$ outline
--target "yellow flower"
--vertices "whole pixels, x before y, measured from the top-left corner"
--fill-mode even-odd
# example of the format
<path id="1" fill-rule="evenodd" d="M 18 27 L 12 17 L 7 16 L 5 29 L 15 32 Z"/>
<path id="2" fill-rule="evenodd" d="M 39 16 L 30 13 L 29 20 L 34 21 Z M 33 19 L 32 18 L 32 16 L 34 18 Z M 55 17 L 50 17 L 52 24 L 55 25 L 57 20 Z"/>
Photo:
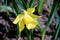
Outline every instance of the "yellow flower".
<path id="1" fill-rule="evenodd" d="M 18 22 L 19 26 L 19 31 L 22 31 L 24 28 L 24 26 L 25 24 L 27 29 L 32 29 L 36 27 L 37 23 L 37 21 L 32 18 L 40 18 L 42 16 L 38 16 L 34 14 L 33 14 L 35 10 L 35 8 L 29 8 L 26 10 L 24 10 L 22 14 L 18 14 L 17 18 L 12 22 L 15 24 L 17 24 Z"/>

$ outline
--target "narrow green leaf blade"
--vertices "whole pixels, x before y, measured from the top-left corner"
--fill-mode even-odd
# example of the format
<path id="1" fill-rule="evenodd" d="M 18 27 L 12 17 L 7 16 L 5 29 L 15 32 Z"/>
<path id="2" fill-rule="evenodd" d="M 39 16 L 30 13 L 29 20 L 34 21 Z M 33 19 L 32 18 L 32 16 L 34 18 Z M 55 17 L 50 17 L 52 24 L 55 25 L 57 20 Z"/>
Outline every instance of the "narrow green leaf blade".
<path id="1" fill-rule="evenodd" d="M 47 29 L 51 23 L 57 11 L 58 5 L 58 0 L 54 0 L 53 6 L 51 10 L 51 12 L 47 22 L 46 25 L 45 29 Z"/>
<path id="2" fill-rule="evenodd" d="M 60 27 L 60 21 L 58 21 L 58 25 L 56 24 L 57 27 L 56 28 L 54 33 L 53 34 L 52 40 L 56 40 L 59 33 Z M 60 16 L 59 19 L 57 20 L 60 20 Z"/>
<path id="3" fill-rule="evenodd" d="M 16 0 L 17 4 L 21 5 L 19 6 L 24 9 L 24 7 L 22 1 L 23 0 Z"/>
<path id="4" fill-rule="evenodd" d="M 23 6 L 25 10 L 27 9 L 27 5 L 24 0 L 22 0 Z"/>
<path id="5" fill-rule="evenodd" d="M 15 0 L 12 0 L 12 3 L 13 7 L 17 13 L 18 14 L 22 12 L 20 11 L 17 4 Z"/>
<path id="6" fill-rule="evenodd" d="M 43 32 L 43 29 L 41 23 L 38 22 L 38 26 L 37 24 L 38 28 L 38 29 L 42 35 Z"/>
<path id="7" fill-rule="evenodd" d="M 42 11 L 44 3 L 44 0 L 38 0 L 37 12 L 39 14 L 39 16 Z"/>
<path id="8" fill-rule="evenodd" d="M 34 0 L 30 0 L 29 7 L 33 7 L 34 5 Z"/>
<path id="9" fill-rule="evenodd" d="M 59 23 L 60 19 L 60 18 L 58 17 L 56 24 L 56 29 Z"/>
<path id="10" fill-rule="evenodd" d="M 12 9 L 12 8 L 8 6 L 4 6 L 0 5 L 0 9 L 5 9 L 11 11 Z"/>

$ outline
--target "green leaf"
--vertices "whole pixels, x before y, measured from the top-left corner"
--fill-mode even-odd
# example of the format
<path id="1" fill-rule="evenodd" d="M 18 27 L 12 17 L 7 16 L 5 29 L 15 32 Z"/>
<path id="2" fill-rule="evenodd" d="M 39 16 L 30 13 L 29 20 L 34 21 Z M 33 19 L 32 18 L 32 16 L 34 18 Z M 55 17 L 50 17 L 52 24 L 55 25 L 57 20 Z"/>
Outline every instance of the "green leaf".
<path id="1" fill-rule="evenodd" d="M 47 29 L 51 23 L 57 11 L 58 5 L 58 0 L 54 0 L 53 6 L 51 10 L 50 15 L 46 24 L 45 30 L 46 29 Z"/>
<path id="2" fill-rule="evenodd" d="M 60 27 L 60 21 L 56 21 L 59 23 L 55 25 L 57 26 L 54 33 L 53 34 L 52 40 L 56 40 L 59 33 Z M 60 17 L 57 19 L 60 20 Z"/>
<path id="3" fill-rule="evenodd" d="M 0 0 L 0 6 L 2 4 L 2 0 Z"/>
<path id="4" fill-rule="evenodd" d="M 43 32 L 43 29 L 41 23 L 38 22 L 38 26 L 37 24 L 38 28 L 38 29 L 42 35 Z"/>
<path id="5" fill-rule="evenodd" d="M 17 4 L 21 5 L 19 6 L 24 9 L 24 7 L 22 1 L 23 0 L 16 0 Z"/>
<path id="6" fill-rule="evenodd" d="M 39 16 L 42 11 L 44 3 L 44 0 L 38 0 L 37 12 L 39 14 Z"/>
<path id="7" fill-rule="evenodd" d="M 12 9 L 12 8 L 8 6 L 4 6 L 0 5 L 0 9 L 5 9 L 11 11 Z"/>
<path id="8" fill-rule="evenodd" d="M 56 23 L 56 29 L 58 25 L 60 21 L 60 20 L 59 16 Z"/>
<path id="9" fill-rule="evenodd" d="M 20 15 L 21 11 L 19 9 L 17 4 L 15 0 L 12 0 L 12 3 L 13 7 L 18 15 L 19 13 Z"/>
<path id="10" fill-rule="evenodd" d="M 33 7 L 34 5 L 34 0 L 30 0 L 29 7 Z"/>
<path id="11" fill-rule="evenodd" d="M 23 6 L 26 11 L 27 7 L 26 5 L 27 5 L 24 0 L 22 0 Z"/>
<path id="12" fill-rule="evenodd" d="M 29 8 L 29 3 L 27 1 L 26 6 L 27 4 L 27 8 Z"/>
<path id="13" fill-rule="evenodd" d="M 9 32 L 8 27 L 6 26 L 4 27 L 7 33 Z"/>
<path id="14" fill-rule="evenodd" d="M 54 0 L 53 6 L 50 13 L 48 20 L 45 27 L 44 31 L 42 35 L 42 37 L 43 39 L 41 40 L 44 40 L 44 36 L 43 35 L 45 35 L 47 29 L 51 23 L 57 11 L 58 6 L 59 4 L 58 5 L 58 0 Z"/>
<path id="15" fill-rule="evenodd" d="M 18 14 L 17 13 L 14 9 L 13 10 L 15 16 L 16 18 Z"/>

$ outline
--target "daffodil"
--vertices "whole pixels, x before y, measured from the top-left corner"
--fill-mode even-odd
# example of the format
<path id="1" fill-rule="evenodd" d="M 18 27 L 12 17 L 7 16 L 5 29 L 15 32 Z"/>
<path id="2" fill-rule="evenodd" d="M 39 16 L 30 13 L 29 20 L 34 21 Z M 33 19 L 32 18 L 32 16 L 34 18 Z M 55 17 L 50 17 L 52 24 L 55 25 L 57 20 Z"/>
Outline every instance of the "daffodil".
<path id="1" fill-rule="evenodd" d="M 28 30 L 31 29 L 35 28 L 37 24 L 37 21 L 33 18 L 40 18 L 40 16 L 38 16 L 34 14 L 33 14 L 35 10 L 35 8 L 28 8 L 28 9 L 23 11 L 23 13 L 19 14 L 18 14 L 17 18 L 12 22 L 15 24 L 17 24 L 18 22 L 19 26 L 19 31 L 25 30 L 24 29 L 24 25 L 26 25 L 26 27 Z"/>

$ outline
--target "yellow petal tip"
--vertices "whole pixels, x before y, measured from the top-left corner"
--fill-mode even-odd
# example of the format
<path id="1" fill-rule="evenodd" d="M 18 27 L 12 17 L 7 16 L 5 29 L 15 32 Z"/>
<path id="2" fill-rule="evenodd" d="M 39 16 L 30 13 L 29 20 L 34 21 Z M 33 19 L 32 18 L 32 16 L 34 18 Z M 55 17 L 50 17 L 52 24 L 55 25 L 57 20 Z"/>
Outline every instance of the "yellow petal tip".
<path id="1" fill-rule="evenodd" d="M 16 22 L 13 22 L 13 24 L 16 24 Z"/>

